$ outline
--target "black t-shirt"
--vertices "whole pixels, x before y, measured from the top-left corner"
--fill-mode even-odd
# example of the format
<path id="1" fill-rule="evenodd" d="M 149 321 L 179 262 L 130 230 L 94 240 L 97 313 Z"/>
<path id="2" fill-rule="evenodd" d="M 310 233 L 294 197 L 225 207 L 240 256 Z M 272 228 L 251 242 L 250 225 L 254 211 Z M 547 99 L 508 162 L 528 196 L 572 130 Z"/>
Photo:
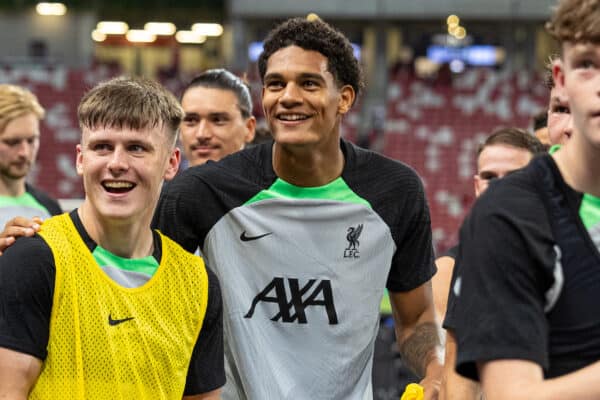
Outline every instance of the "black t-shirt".
<path id="1" fill-rule="evenodd" d="M 568 314 L 569 324 L 564 324 L 565 317 L 553 315 L 567 309 L 565 303 L 572 309 L 588 309 L 600 302 L 600 291 L 591 297 L 588 282 L 599 282 L 600 269 L 588 269 L 585 275 L 573 275 L 571 265 L 564 265 L 565 255 L 574 250 L 562 247 L 563 261 L 561 265 L 561 249 L 557 244 L 546 204 L 551 191 L 558 195 L 557 205 L 567 210 L 561 223 L 581 227 L 577 212 L 583 195 L 575 191 L 564 182 L 552 158 L 546 155 L 532 161 L 528 167 L 511 175 L 492 185 L 478 200 L 461 228 L 460 242 L 444 326 L 455 331 L 458 346 L 457 371 L 470 378 L 478 379 L 476 362 L 500 359 L 520 359 L 533 361 L 544 369 L 546 377 L 558 376 L 582 367 L 600 358 L 600 313 L 595 317 L 596 323 L 591 325 L 589 315 L 582 319 L 575 311 Z M 584 228 L 576 230 L 576 243 L 590 241 Z M 593 248 L 589 258 L 598 266 L 600 260 L 597 249 Z M 585 286 L 586 296 L 579 295 Z M 544 178 L 544 187 L 539 182 Z M 560 305 L 552 310 L 555 303 Z"/>
<path id="2" fill-rule="evenodd" d="M 26 191 L 32 195 L 38 202 L 46 208 L 51 215 L 57 215 L 62 213 L 62 210 L 58 202 L 54 199 L 50 197 L 44 192 L 27 183 L 26 184 Z"/>
<path id="3" fill-rule="evenodd" d="M 55 267 L 52 252 L 44 240 L 38 235 L 18 239 L 0 258 L 0 346 L 31 355 L 42 360 L 46 358 L 55 279 Z M 222 308 L 220 289 L 217 277 L 207 267 L 208 281 L 208 302 L 203 325 L 193 352 L 187 376 L 185 395 L 205 393 L 223 386 L 225 382 L 223 345 Z M 96 245 L 85 230 L 76 211 L 69 213 L 79 233 L 92 253 Z M 154 256 L 160 264 L 162 254 L 160 236 L 154 231 Z"/>

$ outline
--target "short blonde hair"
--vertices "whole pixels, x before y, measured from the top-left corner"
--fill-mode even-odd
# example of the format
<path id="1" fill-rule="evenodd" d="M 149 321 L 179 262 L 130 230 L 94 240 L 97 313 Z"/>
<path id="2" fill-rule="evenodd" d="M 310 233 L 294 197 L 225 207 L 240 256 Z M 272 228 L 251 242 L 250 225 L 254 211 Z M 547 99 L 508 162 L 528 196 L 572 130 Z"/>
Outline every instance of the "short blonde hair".
<path id="1" fill-rule="evenodd" d="M 184 112 L 175 96 L 157 82 L 146 78 L 134 77 L 117 77 L 99 84 L 84 95 L 77 109 L 79 123 L 81 128 L 95 129 L 100 128 L 126 128 L 136 130 L 159 127 L 167 129 L 173 144 L 175 144 L 179 126 L 184 116 Z"/>
<path id="2" fill-rule="evenodd" d="M 560 0 L 550 20 L 546 25 L 547 31 L 556 39 L 561 43 L 566 42 L 583 42 L 600 43 L 600 0 Z"/>
<path id="3" fill-rule="evenodd" d="M 0 84 L 0 132 L 3 132 L 10 121 L 32 112 L 38 119 L 42 119 L 45 114 L 44 108 L 40 105 L 36 96 L 27 89 L 15 85 L 7 84 Z"/>

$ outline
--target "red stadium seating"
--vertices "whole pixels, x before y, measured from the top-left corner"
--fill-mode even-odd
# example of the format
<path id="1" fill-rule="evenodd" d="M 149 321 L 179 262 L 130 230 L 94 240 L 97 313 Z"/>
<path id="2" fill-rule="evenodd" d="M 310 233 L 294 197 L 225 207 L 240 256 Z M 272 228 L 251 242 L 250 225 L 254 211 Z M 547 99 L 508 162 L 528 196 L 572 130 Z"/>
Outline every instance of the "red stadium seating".
<path id="1" fill-rule="evenodd" d="M 406 74 L 391 77 L 387 95 L 388 101 L 383 151 L 388 156 L 402 161 L 414 167 L 424 181 L 432 217 L 434 239 L 439 250 L 443 250 L 456 243 L 458 227 L 474 200 L 473 177 L 475 170 L 476 150 L 479 143 L 496 128 L 503 126 L 529 128 L 531 116 L 547 106 L 547 91 L 540 76 L 529 71 L 501 72 L 485 69 L 473 69 L 455 77 L 446 84 L 421 80 Z"/>

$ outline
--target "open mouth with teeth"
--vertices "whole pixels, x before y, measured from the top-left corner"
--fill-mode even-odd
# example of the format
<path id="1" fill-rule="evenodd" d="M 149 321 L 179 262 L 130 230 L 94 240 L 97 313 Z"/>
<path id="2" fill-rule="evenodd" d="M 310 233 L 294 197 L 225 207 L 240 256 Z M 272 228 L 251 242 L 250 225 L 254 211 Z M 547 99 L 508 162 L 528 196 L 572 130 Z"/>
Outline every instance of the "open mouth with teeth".
<path id="1" fill-rule="evenodd" d="M 102 183 L 104 189 L 110 193 L 125 193 L 131 190 L 135 187 L 135 184 L 131 183 L 132 182 L 116 181 L 107 181 Z"/>
<path id="2" fill-rule="evenodd" d="M 309 117 L 308 115 L 298 114 L 281 114 L 277 116 L 278 119 L 284 121 L 299 121 L 308 119 Z"/>

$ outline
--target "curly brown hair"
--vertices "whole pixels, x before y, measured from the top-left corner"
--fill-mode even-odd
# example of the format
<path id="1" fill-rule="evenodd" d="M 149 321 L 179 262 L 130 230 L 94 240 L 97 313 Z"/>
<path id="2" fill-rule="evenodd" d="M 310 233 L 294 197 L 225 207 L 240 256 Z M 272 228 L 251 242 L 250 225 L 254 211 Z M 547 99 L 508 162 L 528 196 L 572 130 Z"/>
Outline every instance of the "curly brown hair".
<path id="1" fill-rule="evenodd" d="M 585 42 L 600 43 L 600 0 L 560 0 L 550 20 L 546 25 L 547 31 L 556 39 L 561 43 L 566 42 Z"/>
<path id="2" fill-rule="evenodd" d="M 266 72 L 268 59 L 274 53 L 283 48 L 294 45 L 306 50 L 318 51 L 328 59 L 328 70 L 333 76 L 338 86 L 351 85 L 357 97 L 364 86 L 361 69 L 358 60 L 354 57 L 353 48 L 347 37 L 339 31 L 320 19 L 309 19 L 297 17 L 287 20 L 273 29 L 268 35 L 264 43 L 264 47 L 258 61 L 259 72 L 262 80 Z"/>

